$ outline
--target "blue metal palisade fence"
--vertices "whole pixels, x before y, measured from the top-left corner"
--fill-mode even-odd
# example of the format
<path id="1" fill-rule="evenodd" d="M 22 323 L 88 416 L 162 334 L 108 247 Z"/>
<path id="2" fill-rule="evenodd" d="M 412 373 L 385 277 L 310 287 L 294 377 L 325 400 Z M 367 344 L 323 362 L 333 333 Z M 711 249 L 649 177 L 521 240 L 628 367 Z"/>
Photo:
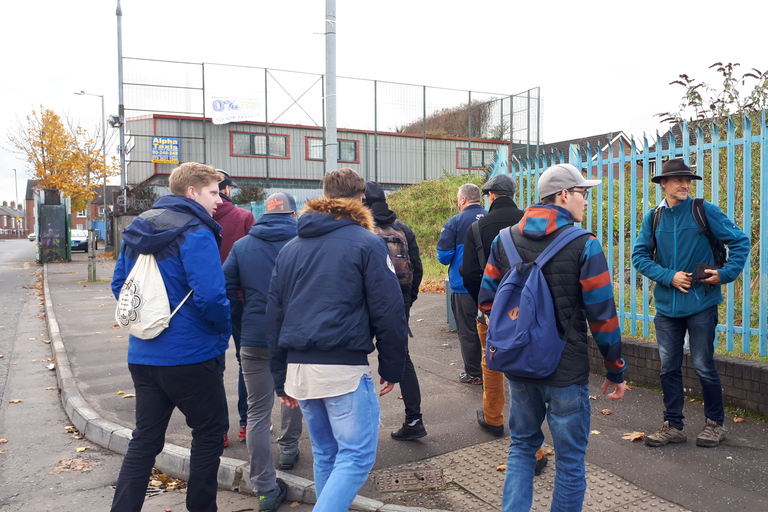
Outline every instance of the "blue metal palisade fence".
<path id="1" fill-rule="evenodd" d="M 521 161 L 512 160 L 509 171 L 519 183 L 517 202 L 522 207 L 539 202 L 536 184 L 541 173 L 555 163 L 571 163 L 593 178 L 604 181 L 591 195 L 582 227 L 594 232 L 603 245 L 608 261 L 612 263 L 612 277 L 622 333 L 649 337 L 654 313 L 651 281 L 637 273 L 631 264 L 631 253 L 643 216 L 663 199 L 661 187 L 649 181 L 667 158 L 682 158 L 703 180 L 693 182 L 691 197 L 703 197 L 717 205 L 751 238 L 750 256 L 741 276 L 724 287 L 725 302 L 721 304 L 718 342 L 725 342 L 726 351 L 734 351 L 735 336 L 740 336 L 742 354 L 768 355 L 768 194 L 768 130 L 765 111 L 752 117 L 729 118 L 720 122 L 681 123 L 662 136 L 657 133 L 654 145 L 643 135 L 641 143 L 632 138 L 621 148 L 608 141 L 598 147 L 580 147 L 572 145 L 568 155 L 552 153 Z"/>

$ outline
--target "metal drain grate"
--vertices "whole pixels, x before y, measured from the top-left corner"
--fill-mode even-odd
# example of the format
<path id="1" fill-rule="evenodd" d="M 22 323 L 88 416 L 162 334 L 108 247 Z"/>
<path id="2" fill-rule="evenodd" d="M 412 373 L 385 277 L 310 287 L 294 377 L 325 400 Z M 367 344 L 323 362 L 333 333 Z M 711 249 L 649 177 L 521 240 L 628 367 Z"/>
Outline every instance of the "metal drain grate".
<path id="1" fill-rule="evenodd" d="M 406 471 L 382 474 L 375 476 L 375 483 L 379 492 L 400 491 L 421 489 L 445 487 L 445 481 L 442 470 L 436 469 L 417 469 Z"/>

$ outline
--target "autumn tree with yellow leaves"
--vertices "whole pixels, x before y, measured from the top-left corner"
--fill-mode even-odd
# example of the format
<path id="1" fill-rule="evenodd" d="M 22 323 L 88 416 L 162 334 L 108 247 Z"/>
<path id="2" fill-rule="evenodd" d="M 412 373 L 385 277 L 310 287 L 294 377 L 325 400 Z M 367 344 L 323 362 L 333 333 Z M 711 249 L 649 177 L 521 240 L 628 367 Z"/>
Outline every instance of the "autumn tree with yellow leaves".
<path id="1" fill-rule="evenodd" d="M 114 176 L 118 172 L 114 160 L 106 162 L 101 152 L 100 138 L 91 135 L 84 129 L 71 123 L 65 125 L 58 114 L 41 106 L 39 110 L 33 110 L 26 118 L 26 124 L 18 120 L 8 134 L 8 142 L 18 152 L 26 155 L 27 161 L 32 167 L 31 175 L 42 188 L 56 188 L 71 198 L 73 211 L 85 210 L 86 206 L 96 195 L 96 190 L 106 177 Z"/>

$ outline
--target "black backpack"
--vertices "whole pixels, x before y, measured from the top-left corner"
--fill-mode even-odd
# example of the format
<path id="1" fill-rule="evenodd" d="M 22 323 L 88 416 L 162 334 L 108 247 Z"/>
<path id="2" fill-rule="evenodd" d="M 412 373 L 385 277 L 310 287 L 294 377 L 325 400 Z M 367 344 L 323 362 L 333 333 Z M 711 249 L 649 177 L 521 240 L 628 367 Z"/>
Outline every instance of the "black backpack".
<path id="1" fill-rule="evenodd" d="M 375 232 L 386 242 L 389 252 L 389 256 L 395 269 L 397 277 L 404 295 L 410 294 L 413 280 L 413 266 L 410 260 L 409 251 L 407 240 L 404 232 L 394 227 L 393 223 L 383 227 L 375 226 Z"/>
<path id="2" fill-rule="evenodd" d="M 713 254 L 714 264 L 718 267 L 722 268 L 725 264 L 727 260 L 727 253 L 724 244 L 715 237 L 709 228 L 709 224 L 704 209 L 704 199 L 700 198 L 694 198 L 692 206 L 692 214 L 701 234 L 707 237 Z M 652 225 L 652 234 L 650 244 L 650 251 L 654 261 L 658 263 L 657 245 L 656 238 L 656 231 L 660 222 L 661 215 L 663 208 L 660 206 L 654 209 Z"/>

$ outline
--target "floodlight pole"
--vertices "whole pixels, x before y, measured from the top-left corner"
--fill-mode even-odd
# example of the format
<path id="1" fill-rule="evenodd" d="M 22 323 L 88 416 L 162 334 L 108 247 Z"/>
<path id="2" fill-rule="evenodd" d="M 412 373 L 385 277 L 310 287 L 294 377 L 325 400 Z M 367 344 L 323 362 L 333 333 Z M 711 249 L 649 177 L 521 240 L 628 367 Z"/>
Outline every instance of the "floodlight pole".
<path id="1" fill-rule="evenodd" d="M 336 96 L 336 0 L 326 0 L 326 28 L 325 32 L 326 40 L 326 99 L 325 103 L 326 111 L 326 134 L 325 169 L 327 173 L 336 169 L 339 157 L 337 135 Z"/>
<path id="2" fill-rule="evenodd" d="M 119 143 L 118 150 L 120 159 L 121 175 L 121 188 L 123 207 L 123 212 L 127 213 L 126 182 L 126 164 L 125 131 L 123 84 L 122 42 L 122 31 L 121 22 L 122 12 L 120 0 L 117 0 L 117 7 L 116 11 L 117 21 L 118 57 L 119 106 L 118 115 L 119 121 Z"/>

